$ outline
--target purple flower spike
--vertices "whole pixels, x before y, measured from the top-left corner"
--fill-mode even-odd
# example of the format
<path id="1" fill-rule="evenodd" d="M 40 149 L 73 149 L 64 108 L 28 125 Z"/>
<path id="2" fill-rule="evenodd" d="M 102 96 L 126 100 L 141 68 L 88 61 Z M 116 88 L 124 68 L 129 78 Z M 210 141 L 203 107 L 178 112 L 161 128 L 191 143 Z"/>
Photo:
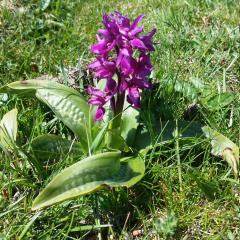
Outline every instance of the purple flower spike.
<path id="1" fill-rule="evenodd" d="M 116 108 L 115 101 L 117 102 L 119 97 L 121 97 L 127 94 L 127 100 L 134 108 L 140 108 L 140 92 L 144 89 L 151 89 L 152 86 L 148 79 L 153 67 L 152 67 L 150 59 L 150 52 L 154 50 L 152 39 L 157 30 L 154 29 L 145 35 L 140 35 L 143 31 L 142 27 L 137 25 L 144 18 L 143 14 L 139 16 L 131 23 L 128 17 L 116 11 L 108 15 L 104 14 L 102 22 L 105 28 L 103 29 L 99 29 L 97 33 L 97 43 L 91 46 L 91 51 L 97 55 L 96 60 L 89 64 L 89 68 L 95 73 L 95 77 L 99 80 L 104 79 L 106 83 L 104 90 L 97 89 L 92 87 L 88 87 L 87 92 L 91 97 L 88 102 L 90 104 L 98 107 L 96 112 L 95 119 L 98 121 L 102 119 L 105 112 L 104 105 L 110 101 L 113 108 L 114 114 L 122 111 Z M 117 78 L 117 81 L 113 80 Z"/>

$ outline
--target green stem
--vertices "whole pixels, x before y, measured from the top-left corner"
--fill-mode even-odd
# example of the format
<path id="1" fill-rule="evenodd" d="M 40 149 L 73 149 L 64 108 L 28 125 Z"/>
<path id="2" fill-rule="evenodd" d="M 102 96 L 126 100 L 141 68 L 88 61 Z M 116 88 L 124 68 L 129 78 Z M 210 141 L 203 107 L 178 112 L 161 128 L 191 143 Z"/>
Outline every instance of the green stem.
<path id="1" fill-rule="evenodd" d="M 115 107 L 115 109 L 113 109 L 114 115 L 112 120 L 109 125 L 109 130 L 110 130 L 106 135 L 106 136 L 105 140 L 108 147 L 111 148 L 111 144 L 113 141 L 113 136 L 112 131 L 117 132 L 120 134 L 120 129 L 122 113 L 124 105 L 125 95 L 125 93 L 120 94 L 118 92 Z"/>
<path id="2" fill-rule="evenodd" d="M 116 129 L 116 128 L 120 127 L 121 120 L 123 108 L 124 107 L 125 93 L 125 92 L 123 93 L 118 93 L 117 95 L 116 104 L 116 108 L 114 113 L 114 117 L 115 117 L 112 123 L 111 127 L 112 129 Z"/>
<path id="3" fill-rule="evenodd" d="M 178 124 L 178 120 L 176 120 L 176 128 L 175 132 L 176 142 L 176 153 L 177 159 L 178 173 L 180 188 L 180 192 L 182 192 L 182 174 L 181 163 L 179 151 L 179 133 Z"/>

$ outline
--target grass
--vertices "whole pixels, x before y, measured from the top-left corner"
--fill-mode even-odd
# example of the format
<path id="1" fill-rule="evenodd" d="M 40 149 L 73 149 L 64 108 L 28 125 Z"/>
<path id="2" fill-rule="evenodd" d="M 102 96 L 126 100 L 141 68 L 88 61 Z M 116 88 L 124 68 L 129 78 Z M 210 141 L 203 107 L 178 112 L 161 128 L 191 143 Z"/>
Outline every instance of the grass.
<path id="1" fill-rule="evenodd" d="M 136 0 L 130 1 L 88 1 L 80 0 L 52 1 L 46 10 L 41 10 L 45 1 L 20 1 L 13 1 L 10 7 L 0 9 L 0 80 L 2 84 L 18 80 L 35 78 L 45 74 L 57 76 L 62 66 L 80 66 L 83 70 L 93 57 L 88 48 L 95 40 L 96 31 L 101 25 L 102 14 L 116 9 L 132 18 L 140 14 L 145 13 L 143 24 L 146 31 L 156 27 L 158 31 L 155 37 L 156 49 L 153 55 L 154 72 L 153 77 L 155 85 L 153 92 L 144 94 L 142 119 L 154 136 L 156 127 L 169 121 L 178 121 L 180 126 L 183 120 L 193 120 L 202 125 L 206 124 L 222 133 L 238 144 L 240 143 L 240 109 L 239 105 L 240 75 L 239 55 L 240 51 L 240 32 L 239 28 L 240 6 L 236 0 L 191 0 L 161 1 L 157 0 L 145 1 Z M 56 172 L 72 163 L 74 159 L 63 159 L 53 168 L 50 177 L 43 180 L 36 176 L 29 165 L 22 157 L 1 152 L 0 169 L 0 239 L 95 239 L 100 231 L 103 239 L 238 239 L 240 234 L 240 182 L 235 181 L 230 169 L 224 161 L 211 155 L 209 142 L 196 137 L 191 141 L 180 141 L 170 130 L 171 143 L 155 147 L 146 157 L 147 172 L 141 182 L 129 189 L 101 190 L 93 194 L 62 203 L 37 213 L 31 211 L 32 201 Z M 44 106 L 33 100 L 24 100 L 14 96 L 5 101 L 1 101 L 0 116 L 15 107 L 19 110 L 18 118 L 19 124 L 18 145 L 30 143 L 34 137 L 47 133 L 57 133 L 69 138 L 72 134 Z M 207 104 L 199 103 L 200 97 L 206 93 L 212 95 L 226 91 L 236 93 L 236 99 L 231 104 L 210 112 Z M 195 89 L 190 85 L 194 80 L 207 86 Z M 192 104 L 197 104 L 197 112 L 190 114 Z M 186 84 L 179 90 L 173 87 L 178 84 Z M 232 124 L 229 124 L 232 110 Z M 88 81 L 85 77 L 80 81 Z"/>

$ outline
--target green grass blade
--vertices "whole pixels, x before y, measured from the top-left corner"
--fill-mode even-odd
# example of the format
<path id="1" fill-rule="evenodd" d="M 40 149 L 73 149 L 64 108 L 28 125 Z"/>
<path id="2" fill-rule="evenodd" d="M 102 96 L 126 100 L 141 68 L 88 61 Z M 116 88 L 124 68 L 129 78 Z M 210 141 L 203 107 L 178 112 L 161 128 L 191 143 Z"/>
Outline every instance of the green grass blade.
<path id="1" fill-rule="evenodd" d="M 36 219 L 40 216 L 41 212 L 36 213 L 34 216 L 33 216 L 29 222 L 24 228 L 18 239 L 21 240 L 25 235 L 29 229 Z"/>
<path id="2" fill-rule="evenodd" d="M 105 124 L 99 132 L 93 141 L 91 147 L 91 152 L 94 153 L 98 148 L 102 142 L 105 135 L 108 127 L 108 123 L 105 123 Z"/>

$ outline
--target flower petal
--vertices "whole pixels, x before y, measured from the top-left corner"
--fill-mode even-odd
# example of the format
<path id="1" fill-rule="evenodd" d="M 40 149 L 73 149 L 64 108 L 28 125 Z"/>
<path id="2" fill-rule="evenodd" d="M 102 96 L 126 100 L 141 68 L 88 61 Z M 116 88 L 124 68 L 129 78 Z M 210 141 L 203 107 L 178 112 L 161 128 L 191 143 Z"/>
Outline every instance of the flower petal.
<path id="1" fill-rule="evenodd" d="M 132 79 L 132 83 L 136 86 L 141 89 L 150 89 L 152 88 L 152 84 L 144 77 L 145 78 L 134 78 Z"/>
<path id="2" fill-rule="evenodd" d="M 141 15 L 137 17 L 132 24 L 130 28 L 130 30 L 128 34 L 131 38 L 132 37 L 143 31 L 143 28 L 142 27 L 138 27 L 137 25 L 139 21 L 141 21 L 144 17 L 144 15 Z"/>
<path id="3" fill-rule="evenodd" d="M 101 67 L 101 64 L 99 60 L 95 60 L 95 61 L 89 64 L 88 67 L 88 68 L 93 69 L 95 69 Z"/>
<path id="4" fill-rule="evenodd" d="M 111 33 L 106 29 L 99 29 L 98 32 L 98 34 L 107 40 L 113 39 L 112 38 Z"/>
<path id="5" fill-rule="evenodd" d="M 133 37 L 137 35 L 138 33 L 143 32 L 143 28 L 141 27 L 137 27 L 139 26 L 136 27 L 130 31 L 129 31 L 128 35 L 129 37 Z"/>
<path id="6" fill-rule="evenodd" d="M 102 91 L 98 89 L 91 87 L 93 86 L 88 86 L 88 89 L 87 87 L 86 92 L 90 95 L 96 96 L 99 97 L 104 97 L 105 95 L 106 94 Z"/>
<path id="7" fill-rule="evenodd" d="M 117 84 L 116 85 L 116 81 L 111 78 L 108 78 L 106 84 L 105 91 L 107 92 L 111 92 L 113 95 L 115 93 Z"/>
<path id="8" fill-rule="evenodd" d="M 107 48 L 107 43 L 105 39 L 100 40 L 98 43 L 92 45 L 91 47 L 91 51 L 96 54 L 101 54 L 104 50 L 105 49 Z"/>
<path id="9" fill-rule="evenodd" d="M 122 93 L 128 88 L 128 82 L 125 80 L 123 78 L 119 85 L 119 92 Z"/>
<path id="10" fill-rule="evenodd" d="M 132 87 L 128 89 L 128 94 L 127 99 L 129 103 L 133 105 L 133 107 L 138 108 L 140 108 L 140 96 L 139 91 L 137 87 Z"/>
<path id="11" fill-rule="evenodd" d="M 105 111 L 105 110 L 103 107 L 99 107 L 96 112 L 95 116 L 95 120 L 97 121 L 101 121 L 103 118 Z"/>
<path id="12" fill-rule="evenodd" d="M 105 100 L 103 98 L 97 97 L 92 97 L 92 98 L 88 100 L 88 103 L 92 105 L 94 105 L 101 106 L 105 104 Z"/>
<path id="13" fill-rule="evenodd" d="M 125 55 L 123 56 L 128 56 L 128 57 L 132 55 L 132 49 L 128 47 L 128 49 L 126 46 L 125 48 L 121 48 L 120 50 L 120 54 Z"/>
<path id="14" fill-rule="evenodd" d="M 135 28 L 136 28 L 136 27 L 139 21 L 140 22 L 144 17 L 144 15 L 139 15 L 133 22 L 130 28 L 131 30 Z"/>
<path id="15" fill-rule="evenodd" d="M 132 57 L 124 56 L 121 61 L 120 67 L 122 71 L 122 72 L 124 75 L 128 75 L 132 73 L 133 73 L 134 69 L 134 59 Z"/>
<path id="16" fill-rule="evenodd" d="M 143 49 L 147 50 L 148 49 L 144 43 L 144 42 L 137 38 L 136 38 L 132 40 L 131 39 L 130 43 L 133 48 Z"/>
<path id="17" fill-rule="evenodd" d="M 153 51 L 155 50 L 153 46 L 152 39 L 153 35 L 156 33 L 156 29 L 154 29 L 146 35 L 139 38 L 144 42 L 144 44 L 147 48 L 149 51 Z"/>
<path id="18" fill-rule="evenodd" d="M 114 40 L 111 42 L 107 42 L 106 39 L 101 39 L 103 40 L 98 41 L 98 43 L 92 45 L 91 47 L 91 51 L 96 54 L 104 54 L 112 50 L 112 49 L 115 45 L 115 40 Z"/>

